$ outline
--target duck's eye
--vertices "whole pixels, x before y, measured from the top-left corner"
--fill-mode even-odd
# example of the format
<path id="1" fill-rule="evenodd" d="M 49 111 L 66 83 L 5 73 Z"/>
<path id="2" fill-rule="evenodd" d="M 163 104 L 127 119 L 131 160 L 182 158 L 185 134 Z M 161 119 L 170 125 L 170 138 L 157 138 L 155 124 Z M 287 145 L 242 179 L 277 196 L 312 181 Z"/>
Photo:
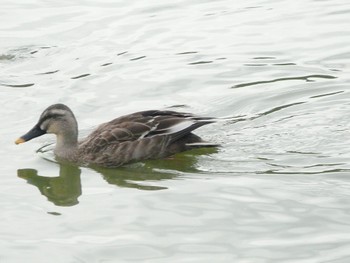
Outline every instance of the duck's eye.
<path id="1" fill-rule="evenodd" d="M 50 116 L 49 114 L 47 118 L 50 119 L 50 118 L 53 119 L 58 119 L 65 116 L 63 115 L 65 114 L 50 114 Z"/>
<path id="2" fill-rule="evenodd" d="M 52 114 L 48 114 L 41 119 L 41 122 L 43 122 L 50 119 L 58 119 L 65 116 L 64 114 L 50 113 Z"/>
<path id="3" fill-rule="evenodd" d="M 51 113 L 50 113 L 45 116 L 41 118 L 39 124 L 41 129 L 46 131 L 51 121 L 55 121 L 59 119 L 60 119 L 65 116 L 65 114 Z"/>

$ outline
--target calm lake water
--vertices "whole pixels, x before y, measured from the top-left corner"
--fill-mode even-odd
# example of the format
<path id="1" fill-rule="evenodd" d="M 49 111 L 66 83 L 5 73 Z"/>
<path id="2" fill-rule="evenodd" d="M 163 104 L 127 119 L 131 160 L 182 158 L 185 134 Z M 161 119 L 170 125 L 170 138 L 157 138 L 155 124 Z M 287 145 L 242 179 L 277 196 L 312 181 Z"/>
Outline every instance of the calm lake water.
<path id="1" fill-rule="evenodd" d="M 2 0 L 0 12 L 0 77 L 1 117 L 0 238 L 0 262 L 56 262 L 60 263 L 103 262 L 238 262 L 242 263 L 319 262 L 350 262 L 350 32 L 350 5 L 348 0 L 266 0 L 240 1 L 218 0 L 128 1 L 124 0 L 24 1 Z M 52 162 L 50 152 L 38 154 L 37 150 L 54 139 L 48 135 L 17 147 L 13 141 L 34 125 L 45 107 L 58 102 L 68 104 L 77 116 L 81 130 L 87 132 L 97 125 L 120 115 L 146 109 L 171 109 L 230 119 L 199 129 L 198 134 L 208 140 L 223 144 L 217 151 L 197 151 L 180 154 L 169 160 L 148 161 L 117 169 L 93 169 L 73 167 Z"/>

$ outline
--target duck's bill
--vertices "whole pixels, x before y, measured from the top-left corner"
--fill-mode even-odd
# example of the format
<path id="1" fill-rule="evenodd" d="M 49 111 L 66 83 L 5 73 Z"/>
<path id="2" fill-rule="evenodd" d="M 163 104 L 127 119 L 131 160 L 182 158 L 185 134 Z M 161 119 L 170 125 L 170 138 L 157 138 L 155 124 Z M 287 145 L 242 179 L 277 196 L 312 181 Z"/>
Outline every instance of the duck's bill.
<path id="1" fill-rule="evenodd" d="M 18 138 L 15 142 L 15 144 L 20 144 L 26 142 L 21 136 L 20 138 Z"/>
<path id="2" fill-rule="evenodd" d="M 46 133 L 47 132 L 41 129 L 40 129 L 39 125 L 36 125 L 27 133 L 19 138 L 15 141 L 15 144 L 19 144 L 23 143 L 32 139 L 40 136 Z"/>

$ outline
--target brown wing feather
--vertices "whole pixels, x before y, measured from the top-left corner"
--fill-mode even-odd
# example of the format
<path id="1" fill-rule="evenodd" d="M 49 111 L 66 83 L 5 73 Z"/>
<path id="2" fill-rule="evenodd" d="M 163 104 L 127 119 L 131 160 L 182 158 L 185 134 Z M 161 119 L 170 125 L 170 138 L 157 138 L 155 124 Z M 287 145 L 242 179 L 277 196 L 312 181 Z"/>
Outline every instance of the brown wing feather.
<path id="1" fill-rule="evenodd" d="M 118 166 L 124 163 L 143 159 L 156 158 L 160 158 L 176 152 L 185 150 L 185 146 L 186 142 L 199 142 L 202 140 L 197 136 L 190 134 L 193 130 L 203 125 L 213 122 L 210 118 L 203 118 L 194 116 L 190 114 L 170 111 L 158 111 L 147 111 L 139 112 L 117 118 L 107 123 L 102 124 L 83 141 L 81 143 L 79 148 L 83 151 L 87 162 L 100 163 L 107 163 L 111 166 Z M 103 153 L 97 156 L 96 153 Z"/>
<path id="2" fill-rule="evenodd" d="M 140 138 L 144 134 L 150 131 L 151 127 L 141 123 L 135 122 L 126 122 L 118 124 L 112 125 L 108 125 L 109 123 L 104 124 L 100 126 L 92 133 L 82 142 L 81 147 L 85 145 L 90 148 L 85 150 L 92 152 L 96 152 L 101 151 L 101 149 L 106 147 L 112 144 L 118 144 L 122 142 L 129 141 L 134 141 Z M 103 132 L 100 131 L 103 130 Z"/>

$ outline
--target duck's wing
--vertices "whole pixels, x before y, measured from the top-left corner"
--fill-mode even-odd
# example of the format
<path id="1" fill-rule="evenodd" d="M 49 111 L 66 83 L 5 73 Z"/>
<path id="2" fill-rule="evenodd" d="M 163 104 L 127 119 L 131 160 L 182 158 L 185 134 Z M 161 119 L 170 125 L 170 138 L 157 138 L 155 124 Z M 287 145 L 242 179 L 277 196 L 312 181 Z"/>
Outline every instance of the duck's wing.
<path id="1" fill-rule="evenodd" d="M 93 153 L 103 151 L 103 149 L 112 145 L 116 145 L 125 142 L 129 142 L 137 140 L 145 134 L 149 133 L 150 127 L 142 123 L 134 122 L 123 122 L 115 124 L 111 123 L 106 123 L 101 125 L 95 130 L 85 139 L 80 143 L 80 148 L 87 152 Z"/>
<path id="2" fill-rule="evenodd" d="M 143 111 L 139 112 L 129 115 L 123 116 L 114 120 L 109 123 L 116 124 L 131 123 L 137 124 L 134 129 L 131 124 L 129 131 L 133 134 L 139 135 L 138 139 L 155 136 L 169 136 L 171 137 L 170 141 L 173 142 L 185 135 L 198 128 L 204 125 L 215 122 L 215 119 L 210 117 L 201 117 L 197 116 L 187 113 L 172 111 L 151 110 L 147 111 Z M 143 124 L 147 126 L 147 131 L 143 130 L 141 134 L 139 124 Z"/>
<path id="3" fill-rule="evenodd" d="M 142 111 L 127 115 L 122 116 L 115 119 L 109 122 L 108 123 L 108 124 L 113 125 L 119 124 L 125 122 L 133 122 L 150 123 L 154 121 L 155 120 L 167 119 L 176 117 L 178 118 L 185 119 L 189 118 L 196 119 L 209 119 L 213 120 L 213 118 L 208 118 L 200 117 L 193 115 L 189 113 L 179 112 L 173 111 L 153 110 L 149 110 L 147 111 Z"/>
<path id="4" fill-rule="evenodd" d="M 89 152 L 97 152 L 112 145 L 118 148 L 118 144 L 125 142 L 134 142 L 138 144 L 143 140 L 149 144 L 149 140 L 159 143 L 160 137 L 165 137 L 160 140 L 164 143 L 169 144 L 181 138 L 201 126 L 214 122 L 213 118 L 198 117 L 188 113 L 181 113 L 173 111 L 166 111 L 153 110 L 149 111 L 145 111 L 123 116 L 101 125 L 91 134 L 87 138 L 82 144 L 89 148 Z"/>

